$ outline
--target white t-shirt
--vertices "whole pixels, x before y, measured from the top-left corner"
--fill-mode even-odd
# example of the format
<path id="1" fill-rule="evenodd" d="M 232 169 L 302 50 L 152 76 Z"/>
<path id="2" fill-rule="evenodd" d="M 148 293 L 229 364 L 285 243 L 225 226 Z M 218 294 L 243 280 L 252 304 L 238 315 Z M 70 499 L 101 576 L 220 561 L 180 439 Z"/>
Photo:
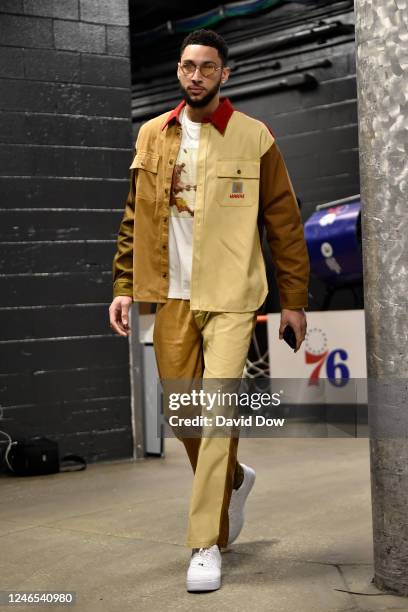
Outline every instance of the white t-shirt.
<path id="1" fill-rule="evenodd" d="M 169 285 L 168 298 L 190 299 L 190 288 L 192 260 L 193 226 L 197 183 L 196 178 L 197 156 L 200 136 L 201 124 L 189 120 L 184 106 L 181 116 L 182 136 L 180 148 L 173 174 L 172 192 L 170 198 L 169 233 Z"/>

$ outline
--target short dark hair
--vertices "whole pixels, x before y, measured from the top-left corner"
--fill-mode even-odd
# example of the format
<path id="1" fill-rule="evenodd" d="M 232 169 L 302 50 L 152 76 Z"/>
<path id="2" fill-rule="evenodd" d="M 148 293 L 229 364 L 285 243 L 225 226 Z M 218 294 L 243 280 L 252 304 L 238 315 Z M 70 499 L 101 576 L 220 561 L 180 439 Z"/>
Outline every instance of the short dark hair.
<path id="1" fill-rule="evenodd" d="M 217 49 L 223 65 L 226 65 L 228 58 L 228 47 L 223 37 L 214 31 L 205 29 L 200 29 L 192 32 L 185 37 L 181 45 L 180 52 L 180 56 L 183 54 L 184 50 L 188 45 L 195 44 L 209 46 Z"/>

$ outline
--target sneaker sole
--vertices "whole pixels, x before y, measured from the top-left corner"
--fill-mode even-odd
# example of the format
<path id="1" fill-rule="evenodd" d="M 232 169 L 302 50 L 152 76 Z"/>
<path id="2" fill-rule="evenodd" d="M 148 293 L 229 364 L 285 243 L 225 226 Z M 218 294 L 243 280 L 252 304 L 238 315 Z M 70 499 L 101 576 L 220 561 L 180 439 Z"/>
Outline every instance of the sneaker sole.
<path id="1" fill-rule="evenodd" d="M 242 530 L 245 520 L 245 504 L 250 493 L 251 492 L 255 482 L 256 478 L 256 473 L 255 471 L 250 473 L 249 478 L 248 489 L 244 498 L 243 505 L 242 523 L 240 524 L 239 529 L 237 533 L 234 537 L 233 539 L 228 539 L 228 543 L 227 544 L 229 545 L 236 541 L 236 540 L 239 536 Z"/>
<path id="2" fill-rule="evenodd" d="M 219 589 L 221 584 L 221 578 L 210 580 L 187 580 L 187 591 L 191 592 L 206 591 L 211 591 Z"/>

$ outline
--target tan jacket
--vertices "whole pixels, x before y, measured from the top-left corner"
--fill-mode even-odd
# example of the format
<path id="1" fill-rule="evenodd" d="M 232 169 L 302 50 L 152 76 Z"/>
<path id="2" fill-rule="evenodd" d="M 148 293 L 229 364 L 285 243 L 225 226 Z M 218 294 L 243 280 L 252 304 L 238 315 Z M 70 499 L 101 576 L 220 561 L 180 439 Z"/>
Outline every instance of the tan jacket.
<path id="1" fill-rule="evenodd" d="M 281 154 L 272 134 L 263 123 L 234 109 L 228 99 L 223 99 L 216 111 L 202 123 L 197 164 L 197 185 L 193 233 L 193 252 L 190 305 L 191 310 L 243 312 L 258 310 L 266 299 L 268 288 L 260 237 L 265 225 L 279 289 L 281 308 L 295 309 L 308 306 L 309 260 L 297 200 Z M 130 188 L 118 236 L 117 249 L 113 263 L 114 296 L 129 295 L 134 301 L 153 302 L 166 302 L 169 284 L 168 224 L 173 171 L 181 141 L 180 112 L 183 102 L 174 110 L 147 121 L 139 130 L 130 175 Z"/>

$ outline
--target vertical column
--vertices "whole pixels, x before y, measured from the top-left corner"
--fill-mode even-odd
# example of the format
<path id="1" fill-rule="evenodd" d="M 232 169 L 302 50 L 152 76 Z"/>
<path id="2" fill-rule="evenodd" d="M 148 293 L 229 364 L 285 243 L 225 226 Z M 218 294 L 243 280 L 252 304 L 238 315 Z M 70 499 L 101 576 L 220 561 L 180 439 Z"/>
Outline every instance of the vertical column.
<path id="1" fill-rule="evenodd" d="M 355 0 L 356 20 L 358 106 L 361 191 L 363 206 L 362 224 L 363 238 L 364 282 L 366 317 L 371 476 L 372 489 L 375 583 L 380 589 L 393 591 L 401 595 L 408 595 L 408 386 L 407 382 L 408 366 L 407 352 L 408 340 L 408 168 L 407 160 L 408 136 L 408 15 L 405 2 L 386 0 Z"/>

